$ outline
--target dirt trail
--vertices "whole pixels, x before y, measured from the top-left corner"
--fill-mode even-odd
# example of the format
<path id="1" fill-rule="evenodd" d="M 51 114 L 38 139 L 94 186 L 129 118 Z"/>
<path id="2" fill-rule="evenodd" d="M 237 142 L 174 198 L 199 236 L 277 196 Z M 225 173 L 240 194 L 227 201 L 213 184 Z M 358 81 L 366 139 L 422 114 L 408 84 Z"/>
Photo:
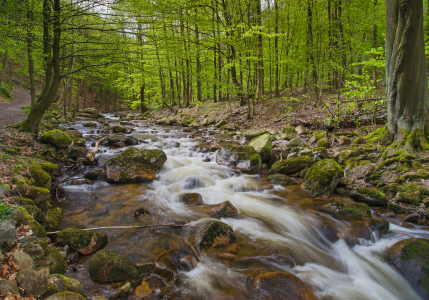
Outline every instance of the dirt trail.
<path id="1" fill-rule="evenodd" d="M 30 105 L 31 102 L 30 91 L 26 90 L 17 90 L 13 92 L 14 98 L 11 102 L 7 103 L 0 103 L 0 128 L 6 125 L 13 124 L 24 120 L 26 116 L 20 108 L 24 106 Z"/>

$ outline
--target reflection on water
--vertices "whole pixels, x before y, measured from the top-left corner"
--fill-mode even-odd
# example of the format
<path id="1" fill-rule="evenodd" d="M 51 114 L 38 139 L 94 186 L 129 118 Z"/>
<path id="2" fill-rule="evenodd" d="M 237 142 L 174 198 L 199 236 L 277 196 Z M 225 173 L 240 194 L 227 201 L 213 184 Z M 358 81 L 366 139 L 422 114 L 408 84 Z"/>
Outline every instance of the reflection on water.
<path id="1" fill-rule="evenodd" d="M 272 191 L 261 190 L 265 176 L 242 175 L 226 167 L 217 165 L 212 158 L 216 155 L 191 151 L 198 141 L 176 128 L 147 127 L 143 125 L 135 128 L 134 136 L 145 140 L 138 147 L 156 146 L 164 150 L 168 159 L 157 180 L 150 184 L 131 184 L 114 186 L 98 181 L 94 185 L 64 186 L 70 195 L 61 206 L 65 212 L 62 228 L 81 225 L 88 227 L 180 223 L 197 224 L 207 216 L 178 201 L 180 195 L 186 192 L 201 193 L 204 204 L 217 204 L 229 200 L 239 211 L 239 218 L 221 219 L 235 230 L 240 251 L 232 261 L 221 260 L 209 255 L 202 256 L 204 262 L 189 272 L 182 271 L 176 287 L 194 299 L 249 299 L 252 294 L 248 279 L 254 269 L 261 268 L 270 271 L 292 272 L 311 287 L 320 299 L 420 299 L 401 275 L 383 259 L 387 248 L 400 240 L 412 237 L 429 238 L 427 231 L 416 229 L 406 229 L 392 224 L 389 233 L 380 239 L 366 240 L 351 248 L 342 237 L 347 230 L 359 223 L 335 216 L 320 209 L 327 201 L 323 199 L 311 198 L 297 186 L 283 187 L 276 185 Z M 139 229 L 114 229 L 102 231 L 110 237 L 106 249 L 123 254 L 136 263 L 143 260 L 154 261 L 158 254 L 168 248 L 172 236 L 179 236 L 190 240 L 193 232 L 186 228 L 176 229 L 162 227 Z M 80 279 L 88 296 L 98 291 L 110 296 L 114 289 L 108 285 L 99 285 L 90 279 L 88 273 L 89 257 L 83 257 L 77 266 L 77 270 L 67 274 Z M 102 162 L 117 154 L 119 150 L 101 147 L 99 157 Z M 140 207 L 152 214 L 135 218 L 134 213 Z M 73 127 L 88 134 L 79 122 Z"/>

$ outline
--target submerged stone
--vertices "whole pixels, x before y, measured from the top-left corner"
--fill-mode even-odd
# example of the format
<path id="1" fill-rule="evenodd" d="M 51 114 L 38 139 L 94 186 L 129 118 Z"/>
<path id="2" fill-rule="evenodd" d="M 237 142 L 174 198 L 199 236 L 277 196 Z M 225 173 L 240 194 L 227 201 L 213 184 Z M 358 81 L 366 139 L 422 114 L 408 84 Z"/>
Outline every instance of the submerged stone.
<path id="1" fill-rule="evenodd" d="M 224 165 L 246 172 L 255 173 L 259 173 L 261 164 L 261 158 L 254 148 L 250 146 L 242 146 L 231 144 L 224 144 L 217 153 L 216 160 L 218 164 Z"/>
<path id="2" fill-rule="evenodd" d="M 107 244 L 108 240 L 107 236 L 102 233 L 89 231 L 81 229 L 75 228 L 68 228 L 58 233 L 57 238 L 57 243 L 60 245 L 68 245 L 72 250 L 76 250 L 79 254 L 86 255 L 93 253 L 102 248 Z"/>
<path id="3" fill-rule="evenodd" d="M 232 228 L 228 225 L 224 223 L 217 221 L 208 221 L 199 228 L 196 237 L 196 245 L 198 249 L 203 250 L 209 250 L 213 248 L 221 247 L 229 244 L 235 242 L 236 238 L 235 234 Z"/>

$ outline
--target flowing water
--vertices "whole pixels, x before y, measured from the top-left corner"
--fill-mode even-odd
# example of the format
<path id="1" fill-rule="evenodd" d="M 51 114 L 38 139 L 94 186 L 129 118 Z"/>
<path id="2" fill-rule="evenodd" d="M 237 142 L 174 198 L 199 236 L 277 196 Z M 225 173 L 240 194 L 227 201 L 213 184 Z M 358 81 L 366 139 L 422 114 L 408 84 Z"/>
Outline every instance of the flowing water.
<path id="1" fill-rule="evenodd" d="M 168 158 L 156 181 L 146 184 L 111 185 L 102 181 L 81 185 L 64 185 L 68 197 L 60 204 L 65 213 L 62 228 L 77 226 L 93 227 L 133 225 L 166 224 L 170 223 L 196 225 L 210 218 L 195 207 L 178 202 L 179 194 L 189 192 L 202 194 L 204 204 L 217 204 L 229 200 L 239 211 L 239 218 L 220 219 L 234 229 L 240 251 L 232 260 L 201 254 L 204 264 L 200 263 L 189 272 L 181 272 L 175 288 L 192 299 L 252 299 L 253 294 L 249 278 L 258 269 L 293 273 L 304 281 L 320 299 L 420 299 L 417 293 L 397 271 L 385 261 L 386 250 L 397 241 L 412 237 L 429 238 L 429 231 L 417 228 L 408 229 L 398 226 L 398 219 L 386 216 L 391 223 L 389 233 L 379 238 L 374 234 L 371 239 L 357 238 L 358 244 L 350 247 L 349 236 L 359 231 L 360 221 L 340 217 L 320 208 L 330 201 L 311 197 L 298 186 L 274 186 L 274 190 L 265 190 L 261 187 L 267 183 L 265 175 L 246 175 L 215 163 L 216 153 L 202 153 L 194 150 L 196 145 L 212 137 L 207 132 L 196 135 L 177 127 L 160 127 L 142 123 L 135 125 L 133 135 L 143 141 L 136 148 L 155 146 L 163 149 Z M 184 228 L 159 227 L 159 228 L 99 230 L 108 235 L 109 241 L 105 249 L 124 255 L 134 262 L 154 261 L 159 254 L 169 247 L 170 240 L 176 236 L 189 238 L 189 232 Z M 77 278 L 82 282 L 84 292 L 89 296 L 99 292 L 109 297 L 114 293 L 114 286 L 97 284 L 89 278 L 88 267 L 91 256 L 81 258 L 67 275 Z M 101 147 L 98 157 L 101 165 L 122 150 Z M 88 140 L 88 147 L 96 138 L 78 122 L 72 126 L 81 131 Z M 140 207 L 152 214 L 135 218 L 134 213 Z M 373 216 L 383 216 L 383 211 L 373 211 Z"/>

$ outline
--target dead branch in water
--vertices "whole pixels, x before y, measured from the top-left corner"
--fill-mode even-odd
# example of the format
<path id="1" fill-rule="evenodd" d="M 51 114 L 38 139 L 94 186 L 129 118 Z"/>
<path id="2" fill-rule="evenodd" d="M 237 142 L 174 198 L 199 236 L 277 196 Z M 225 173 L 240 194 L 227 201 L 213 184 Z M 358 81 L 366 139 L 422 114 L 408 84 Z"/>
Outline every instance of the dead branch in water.
<path id="1" fill-rule="evenodd" d="M 152 225 L 132 226 L 116 226 L 106 227 L 86 228 L 81 229 L 83 230 L 90 231 L 94 230 L 109 229 L 130 229 L 143 228 L 162 227 L 181 227 L 198 228 L 198 226 L 185 225 L 167 224 L 157 224 L 156 225 Z M 54 232 L 49 232 L 46 234 L 57 234 L 61 231 L 56 231 Z"/>
<path id="2" fill-rule="evenodd" d="M 95 155 L 98 151 L 98 150 L 100 143 L 106 139 L 107 139 L 107 135 L 106 137 L 104 137 L 98 141 L 97 141 L 94 149 L 86 154 L 85 157 L 92 162 L 96 161 L 95 160 Z"/>

